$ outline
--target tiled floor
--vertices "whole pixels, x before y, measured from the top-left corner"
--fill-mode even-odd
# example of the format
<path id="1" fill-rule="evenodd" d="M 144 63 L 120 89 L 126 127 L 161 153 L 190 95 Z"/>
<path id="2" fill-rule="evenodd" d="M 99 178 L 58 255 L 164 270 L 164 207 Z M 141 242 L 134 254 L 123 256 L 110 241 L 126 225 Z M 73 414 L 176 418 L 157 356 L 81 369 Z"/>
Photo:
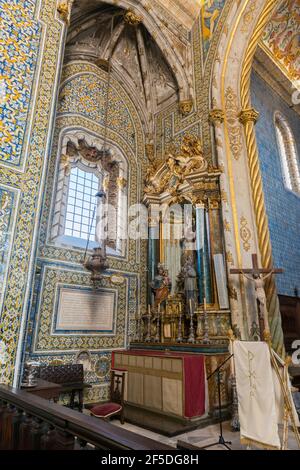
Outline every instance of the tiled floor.
<path id="1" fill-rule="evenodd" d="M 213 425 L 186 433 L 175 437 L 169 438 L 125 422 L 123 427 L 128 430 L 172 446 L 175 448 L 178 440 L 185 441 L 196 446 L 202 447 L 218 441 L 220 433 L 219 430 L 219 425 Z M 247 450 L 246 447 L 240 444 L 240 433 L 232 432 L 230 427 L 230 423 L 228 422 L 223 423 L 223 435 L 225 440 L 233 442 L 230 446 L 232 450 Z M 288 445 L 288 449 L 293 450 L 299 450 L 293 432 L 290 430 Z M 217 445 L 208 449 L 209 450 L 226 450 L 225 446 Z M 111 422 L 117 426 L 121 426 L 120 422 L 116 421 Z"/>

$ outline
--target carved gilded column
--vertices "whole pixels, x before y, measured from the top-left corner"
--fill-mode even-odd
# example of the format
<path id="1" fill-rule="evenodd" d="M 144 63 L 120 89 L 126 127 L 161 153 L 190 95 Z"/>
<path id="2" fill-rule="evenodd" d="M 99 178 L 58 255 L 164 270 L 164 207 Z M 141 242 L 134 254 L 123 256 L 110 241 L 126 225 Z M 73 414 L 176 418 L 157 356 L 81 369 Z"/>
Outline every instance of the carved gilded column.
<path id="1" fill-rule="evenodd" d="M 259 117 L 259 113 L 253 108 L 248 107 L 241 111 L 239 118 L 244 127 L 248 156 L 248 161 L 254 208 L 256 221 L 259 245 L 261 256 L 261 260 L 263 267 L 268 269 L 273 266 L 270 236 L 267 216 L 265 206 L 262 178 L 260 169 L 259 158 L 255 132 L 255 125 Z M 269 320 L 273 343 L 273 346 L 279 354 L 282 354 L 284 349 L 283 340 L 283 335 L 281 321 L 280 307 L 274 279 L 271 277 L 265 282 L 265 287 L 268 303 Z"/>
<path id="2" fill-rule="evenodd" d="M 156 268 L 158 264 L 160 255 L 159 250 L 160 226 L 159 216 L 157 217 L 155 213 L 151 213 L 149 220 L 149 235 L 148 248 L 148 252 L 149 280 L 148 278 L 149 284 L 153 280 L 156 274 Z M 150 286 L 149 287 L 149 294 L 148 304 L 152 304 L 151 300 L 152 294 Z"/>
<path id="3" fill-rule="evenodd" d="M 223 109 L 215 108 L 210 111 L 210 122 L 214 127 L 215 141 L 218 160 L 218 166 L 222 172 L 220 179 L 221 215 L 222 214 L 224 238 L 225 242 L 225 256 L 227 271 L 235 264 L 233 258 L 235 251 L 235 241 L 234 226 L 230 209 L 230 187 L 228 178 L 225 174 L 226 151 L 225 142 L 225 131 L 224 127 L 225 113 Z M 241 308 L 241 293 L 236 287 L 236 280 L 229 275 L 228 276 L 228 292 L 230 305 L 232 325 L 237 337 L 248 338 L 248 327 Z"/>

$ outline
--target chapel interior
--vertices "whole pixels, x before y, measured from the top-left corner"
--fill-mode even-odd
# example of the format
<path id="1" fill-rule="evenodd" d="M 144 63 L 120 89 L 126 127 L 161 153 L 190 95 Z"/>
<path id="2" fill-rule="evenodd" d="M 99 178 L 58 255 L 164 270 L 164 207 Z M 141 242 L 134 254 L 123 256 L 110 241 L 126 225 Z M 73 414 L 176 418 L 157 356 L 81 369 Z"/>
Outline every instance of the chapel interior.
<path id="1" fill-rule="evenodd" d="M 243 344 L 264 345 L 277 372 L 276 360 L 282 365 L 285 406 L 281 449 L 299 445 L 300 385 L 300 0 L 135 0 L 39 0 L 11 2 L 0 0 L 0 14 L 4 27 L 0 42 L 4 59 L 0 82 L 0 449 L 58 449 L 91 448 L 106 449 L 199 449 L 205 444 L 228 449 L 229 443 L 218 439 L 220 421 L 231 435 L 234 449 L 258 444 L 238 435 L 244 419 L 239 404 L 243 397 L 238 375 L 238 350 L 242 358 Z M 264 448 L 276 446 L 276 437 L 260 444 Z M 288 419 L 295 438 L 288 437 Z"/>

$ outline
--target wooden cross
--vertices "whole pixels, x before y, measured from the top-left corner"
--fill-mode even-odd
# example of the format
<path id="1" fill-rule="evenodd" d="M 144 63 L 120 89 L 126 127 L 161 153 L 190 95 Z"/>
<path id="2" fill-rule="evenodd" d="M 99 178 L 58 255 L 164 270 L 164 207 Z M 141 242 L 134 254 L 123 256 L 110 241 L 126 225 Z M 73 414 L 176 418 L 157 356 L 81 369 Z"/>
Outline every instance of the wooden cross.
<path id="1" fill-rule="evenodd" d="M 263 281 L 264 277 L 268 277 L 273 274 L 280 274 L 284 272 L 283 269 L 277 269 L 271 268 L 269 269 L 259 268 L 258 262 L 258 258 L 257 254 L 252 254 L 252 263 L 253 267 L 246 269 L 243 268 L 239 269 L 231 269 L 230 272 L 232 274 L 239 274 L 246 275 L 248 274 L 252 276 L 255 283 L 255 287 L 257 295 L 258 313 L 259 318 L 260 336 L 263 341 L 263 334 L 265 330 L 266 326 L 265 322 L 267 321 L 265 311 L 262 312 L 262 308 L 265 310 L 267 305 L 262 305 L 262 296 L 261 291 L 264 292 L 263 287 Z M 263 274 L 267 276 L 261 276 Z"/>
<path id="2" fill-rule="evenodd" d="M 266 274 L 270 274 L 272 271 L 272 274 L 281 274 L 284 272 L 283 269 L 265 269 L 259 268 L 258 262 L 258 258 L 257 254 L 252 254 L 252 262 L 253 268 L 243 269 L 245 268 L 237 269 L 231 269 L 230 272 L 232 274 L 250 274 L 255 275 Z"/>

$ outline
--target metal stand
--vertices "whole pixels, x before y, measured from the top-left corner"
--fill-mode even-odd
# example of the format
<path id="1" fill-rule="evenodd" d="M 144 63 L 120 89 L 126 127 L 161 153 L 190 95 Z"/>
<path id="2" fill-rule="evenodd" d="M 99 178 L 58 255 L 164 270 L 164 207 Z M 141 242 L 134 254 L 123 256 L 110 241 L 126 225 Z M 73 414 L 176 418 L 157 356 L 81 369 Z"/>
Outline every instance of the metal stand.
<path id="1" fill-rule="evenodd" d="M 216 442 L 203 447 L 199 447 L 199 449 L 204 449 L 212 447 L 218 445 L 222 445 L 228 450 L 233 450 L 228 446 L 233 444 L 232 443 L 231 441 L 225 441 L 223 434 L 222 416 L 221 403 L 221 378 L 220 373 L 221 369 L 233 356 L 233 354 L 227 358 L 214 372 L 207 377 L 207 381 L 208 380 L 216 374 L 217 374 L 218 395 L 219 415 L 219 423 L 220 431 L 219 440 Z"/>

